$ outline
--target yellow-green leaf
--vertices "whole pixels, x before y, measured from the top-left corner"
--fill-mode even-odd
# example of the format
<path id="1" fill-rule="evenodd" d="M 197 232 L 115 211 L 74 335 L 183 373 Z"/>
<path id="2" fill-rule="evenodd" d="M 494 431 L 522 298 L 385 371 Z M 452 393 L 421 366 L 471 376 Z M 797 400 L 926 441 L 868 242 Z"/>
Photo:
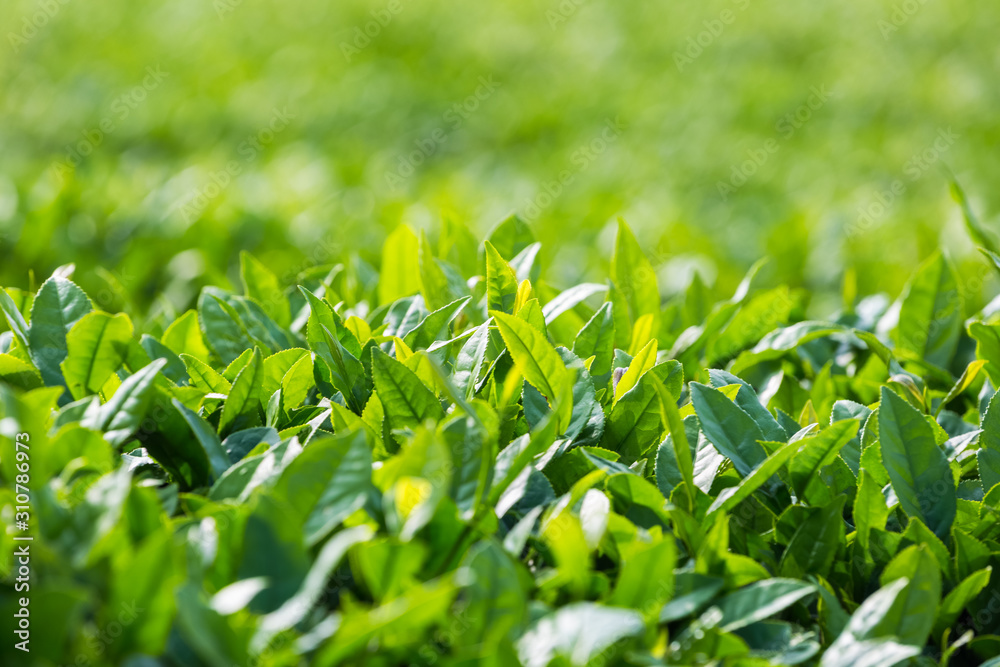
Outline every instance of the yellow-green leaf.
<path id="1" fill-rule="evenodd" d="M 133 330 L 131 322 L 127 315 L 121 313 L 114 315 L 95 310 L 81 318 L 66 335 L 67 356 L 60 366 L 72 396 L 77 399 L 98 393 L 111 374 L 120 368 L 126 357 Z"/>

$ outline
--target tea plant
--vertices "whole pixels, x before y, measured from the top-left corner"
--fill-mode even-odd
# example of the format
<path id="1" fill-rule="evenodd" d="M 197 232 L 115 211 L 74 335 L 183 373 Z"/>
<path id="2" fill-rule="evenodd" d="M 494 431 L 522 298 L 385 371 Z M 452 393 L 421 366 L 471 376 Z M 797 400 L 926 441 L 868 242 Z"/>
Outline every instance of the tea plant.
<path id="1" fill-rule="evenodd" d="M 511 217 L 481 245 L 461 225 L 446 225 L 436 246 L 402 226 L 388 238 L 379 271 L 359 258 L 307 270 L 290 286 L 248 253 L 241 258 L 242 294 L 208 286 L 189 311 L 135 324 L 127 314 L 99 311 L 63 267 L 33 291 L 0 290 L 8 330 L 0 336 L 0 493 L 4 623 L 30 598 L 31 654 L 20 652 L 5 632 L 3 664 L 133 665 L 464 664 L 527 665 L 975 665 L 1000 653 L 1000 584 L 991 577 L 1000 549 L 1000 320 L 995 303 L 966 320 L 963 303 L 968 281 L 939 253 L 917 268 L 900 298 L 845 296 L 844 308 L 823 321 L 806 319 L 806 295 L 799 290 L 754 288 L 755 266 L 732 296 L 716 301 L 698 277 L 682 295 L 662 300 L 654 269 L 625 223 L 619 225 L 608 281 L 561 288 L 546 283 L 531 230 Z M 1000 266 L 993 238 L 969 216 L 966 223 L 992 269 Z M 30 589 L 19 589 L 17 551 L 31 536 Z"/>

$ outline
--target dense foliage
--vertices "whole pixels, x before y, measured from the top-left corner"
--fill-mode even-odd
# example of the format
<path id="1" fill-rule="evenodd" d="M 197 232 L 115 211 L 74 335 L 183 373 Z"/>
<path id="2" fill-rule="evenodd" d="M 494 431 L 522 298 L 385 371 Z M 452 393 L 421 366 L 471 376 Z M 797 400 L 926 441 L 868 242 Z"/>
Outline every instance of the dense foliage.
<path id="1" fill-rule="evenodd" d="M 969 216 L 966 225 L 987 259 L 978 276 L 958 275 L 947 257 L 936 253 L 914 272 L 899 300 L 879 295 L 859 299 L 848 283 L 842 310 L 823 321 L 805 319 L 805 295 L 799 290 L 754 288 L 755 267 L 732 296 L 718 301 L 698 278 L 678 297 L 662 300 L 651 264 L 626 224 L 619 223 L 608 281 L 559 289 L 546 283 L 531 230 L 517 218 L 506 219 L 481 245 L 459 224 L 444 228 L 435 244 L 401 226 L 383 248 L 380 272 L 358 260 L 307 269 L 287 286 L 249 253 L 241 257 L 242 294 L 205 287 L 192 310 L 137 331 L 127 314 L 101 311 L 62 267 L 34 292 L 0 290 L 0 305 L 10 330 L 0 335 L 0 504 L 6 522 L 0 613 L 7 624 L 18 605 L 14 589 L 16 536 L 32 535 L 33 664 L 164 666 L 395 664 L 872 665 L 973 665 L 1000 653 L 999 583 L 991 578 L 1000 550 L 1000 336 L 996 306 L 965 318 L 964 299 L 1000 262 L 993 237 Z M 22 492 L 31 495 L 25 531 L 13 522 Z M 26 664 L 4 633 L 3 664 Z"/>

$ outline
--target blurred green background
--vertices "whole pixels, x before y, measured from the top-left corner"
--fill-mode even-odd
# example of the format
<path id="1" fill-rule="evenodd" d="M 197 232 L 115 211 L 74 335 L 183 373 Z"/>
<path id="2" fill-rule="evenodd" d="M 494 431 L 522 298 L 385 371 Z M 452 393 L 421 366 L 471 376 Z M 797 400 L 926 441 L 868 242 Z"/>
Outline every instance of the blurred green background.
<path id="1" fill-rule="evenodd" d="M 837 297 L 846 267 L 856 267 L 860 292 L 885 290 L 895 295 L 918 261 L 939 246 L 947 247 L 967 275 L 983 265 L 962 232 L 960 211 L 948 195 L 946 167 L 956 173 L 984 224 L 996 229 L 999 208 L 1000 6 L 994 1 L 893 0 L 797 3 L 756 0 L 714 0 L 704 3 L 516 0 L 459 4 L 430 0 L 306 1 L 198 0 L 87 3 L 80 0 L 7 0 L 0 4 L 0 256 L 0 284 L 25 287 L 67 262 L 77 263 L 76 281 L 93 294 L 117 283 L 136 309 L 185 307 L 203 283 L 235 283 L 239 249 L 248 249 L 288 280 L 311 263 L 324 263 L 353 250 L 376 262 L 381 239 L 401 221 L 434 235 L 443 216 L 462 221 L 480 235 L 513 210 L 529 220 L 544 247 L 551 282 L 566 284 L 604 274 L 617 214 L 625 217 L 651 256 L 665 294 L 684 286 L 695 268 L 725 294 L 759 256 L 773 257 L 764 279 L 809 287 L 826 303 Z M 997 288 L 988 281 L 973 307 Z"/>

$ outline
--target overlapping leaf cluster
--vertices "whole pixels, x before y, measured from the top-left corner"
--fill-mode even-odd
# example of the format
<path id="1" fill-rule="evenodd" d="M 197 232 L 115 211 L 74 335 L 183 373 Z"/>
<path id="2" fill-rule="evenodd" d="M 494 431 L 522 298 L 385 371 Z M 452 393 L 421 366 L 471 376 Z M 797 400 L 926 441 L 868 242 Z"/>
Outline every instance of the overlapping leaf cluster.
<path id="1" fill-rule="evenodd" d="M 538 246 L 526 225 L 511 217 L 481 245 L 460 225 L 446 225 L 435 245 L 402 226 L 387 239 L 380 272 L 356 259 L 308 271 L 288 287 L 249 254 L 242 257 L 243 294 L 207 287 L 194 308 L 170 321 L 150 320 L 137 331 L 128 315 L 100 312 L 62 270 L 32 294 L 12 288 L 0 293 L 8 330 L 0 336 L 0 499 L 5 520 L 3 618 L 15 609 L 11 561 L 16 479 L 30 475 L 34 578 L 31 590 L 37 664 L 230 665 L 364 664 L 915 665 L 976 664 L 1000 653 L 1000 582 L 991 577 L 1000 547 L 1000 324 L 996 305 L 965 320 L 962 277 L 938 254 L 918 268 L 901 298 L 846 296 L 843 310 L 824 321 L 806 320 L 806 295 L 788 288 L 754 289 L 754 269 L 731 298 L 716 302 L 697 276 L 685 293 L 663 300 L 654 270 L 627 226 L 620 224 L 608 282 L 557 289 L 543 280 Z M 1000 266 L 993 239 L 970 218 L 969 227 L 988 258 Z M 30 433 L 30 473 L 18 468 L 14 438 Z M 3 643 L 4 664 L 23 658 Z"/>

